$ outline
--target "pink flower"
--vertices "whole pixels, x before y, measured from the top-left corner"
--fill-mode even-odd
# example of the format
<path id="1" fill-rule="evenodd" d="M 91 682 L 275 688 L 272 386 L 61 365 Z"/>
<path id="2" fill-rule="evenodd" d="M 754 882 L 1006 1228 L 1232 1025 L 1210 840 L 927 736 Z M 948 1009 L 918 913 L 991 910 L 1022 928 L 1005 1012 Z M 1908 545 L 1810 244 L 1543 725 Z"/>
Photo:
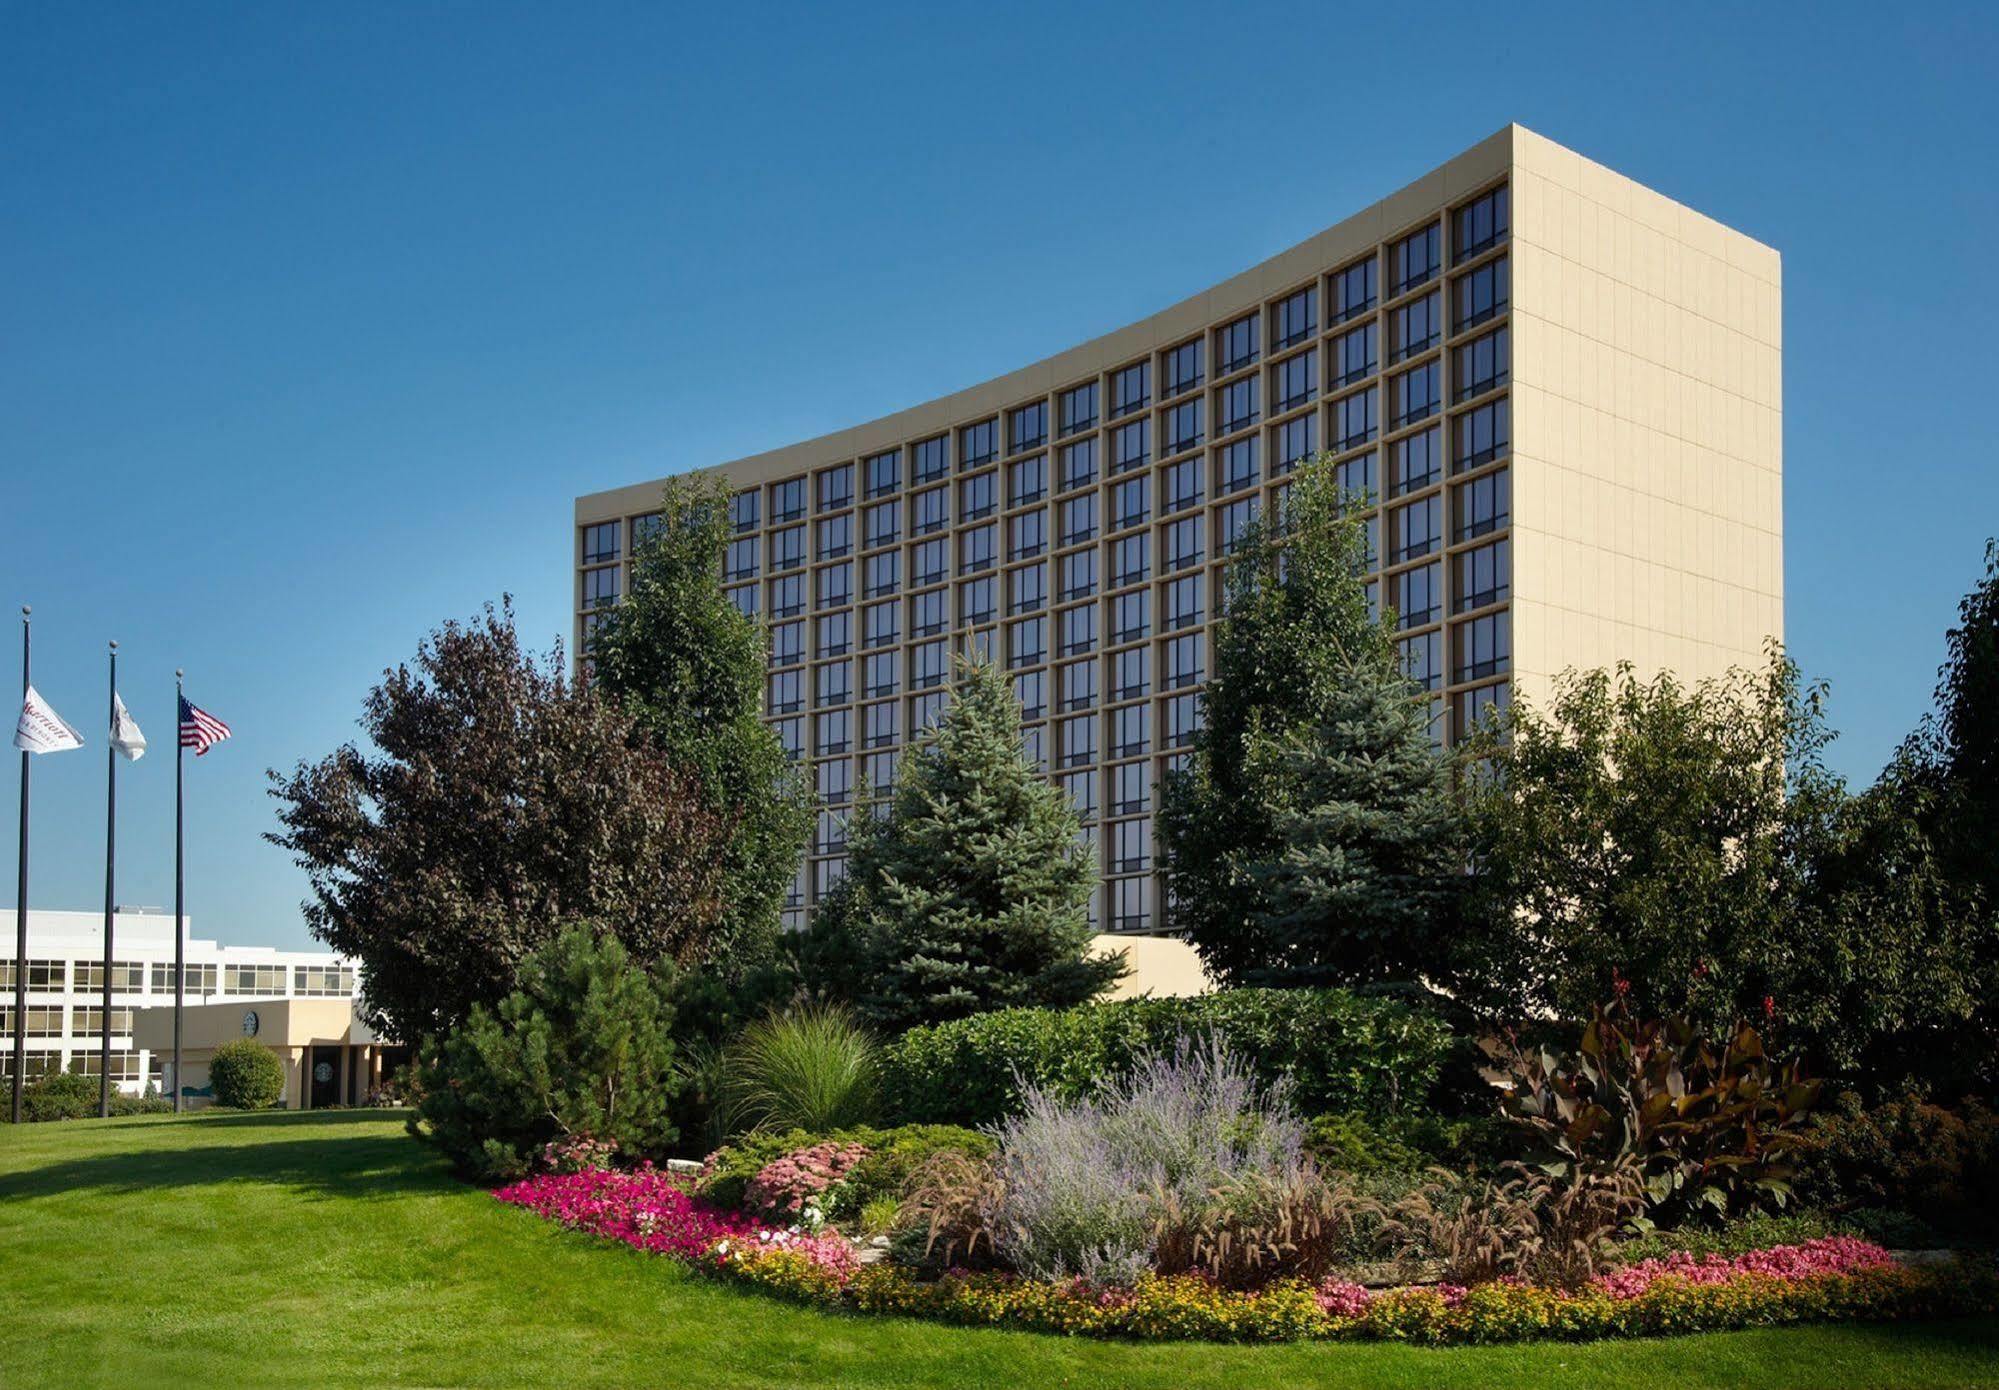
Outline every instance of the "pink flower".
<path id="1" fill-rule="evenodd" d="M 1365 1313 L 1374 1296 L 1366 1287 L 1357 1283 L 1328 1278 L 1321 1283 L 1316 1291 L 1318 1302 L 1325 1312 L 1333 1317 L 1358 1318 Z"/>
<path id="2" fill-rule="evenodd" d="M 1597 1277 L 1595 1284 L 1617 1300 L 1638 1299 L 1662 1278 L 1673 1277 L 1693 1285 L 1721 1284 L 1748 1273 L 1789 1281 L 1798 1281 L 1892 1264 L 1893 1259 L 1885 1248 L 1853 1236 L 1815 1238 L 1802 1244 L 1765 1248 L 1731 1258 L 1713 1254 L 1698 1258 L 1682 1250 Z"/>

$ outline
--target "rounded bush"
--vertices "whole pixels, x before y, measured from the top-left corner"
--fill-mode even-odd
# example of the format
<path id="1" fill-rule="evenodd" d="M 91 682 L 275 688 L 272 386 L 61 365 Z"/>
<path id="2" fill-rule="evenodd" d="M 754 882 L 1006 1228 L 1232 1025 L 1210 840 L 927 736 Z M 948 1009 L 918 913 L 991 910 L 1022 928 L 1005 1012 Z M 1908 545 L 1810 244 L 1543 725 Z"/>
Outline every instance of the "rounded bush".
<path id="1" fill-rule="evenodd" d="M 100 1082 L 95 1078 L 72 1072 L 52 1072 L 38 1078 L 23 1089 L 23 1116 L 28 1123 L 84 1118 L 96 1115 L 100 1092 Z"/>
<path id="2" fill-rule="evenodd" d="M 274 1105 L 283 1094 L 285 1085 L 284 1066 L 274 1051 L 249 1039 L 236 1039 L 216 1049 L 209 1064 L 209 1075 L 217 1104 L 238 1109 L 263 1109 Z"/>

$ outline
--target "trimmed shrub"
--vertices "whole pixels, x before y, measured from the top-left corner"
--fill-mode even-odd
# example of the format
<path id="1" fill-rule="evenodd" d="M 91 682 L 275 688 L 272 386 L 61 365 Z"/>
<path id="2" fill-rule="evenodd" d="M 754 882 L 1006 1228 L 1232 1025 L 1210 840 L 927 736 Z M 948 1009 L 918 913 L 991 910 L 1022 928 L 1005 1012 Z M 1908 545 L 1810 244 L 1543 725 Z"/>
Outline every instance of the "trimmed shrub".
<path id="1" fill-rule="evenodd" d="M 1990 1229 L 1999 1219 L 1999 1113 L 1974 1098 L 1950 1109 L 1912 1097 L 1870 1109 L 1822 1115 L 1806 1136 L 1795 1185 L 1802 1200 L 1835 1209 L 1876 1208 L 1909 1212 L 1943 1225 L 1961 1224 L 1966 1220 Z"/>
<path id="2" fill-rule="evenodd" d="M 42 1122 L 84 1118 L 96 1114 L 100 1086 L 96 1079 L 75 1072 L 60 1071 L 46 1073 L 23 1087 L 23 1117 L 26 1122 Z"/>
<path id="3" fill-rule="evenodd" d="M 517 988 L 492 1012 L 476 1004 L 463 1027 L 425 1044 L 418 1087 L 421 1097 L 409 1130 L 441 1148 L 461 1171 L 487 1179 L 525 1173 L 532 1158 L 553 1140 L 583 1138 L 615 1144 L 619 1154 L 635 1160 L 663 1153 L 678 1134 L 670 1112 L 676 1078 L 667 980 L 633 964 L 617 938 L 595 939 L 588 928 L 572 927 L 522 961 Z"/>
<path id="4" fill-rule="evenodd" d="M 1422 1111 L 1456 1042 L 1442 1020 L 1401 1001 L 1338 990 L 1242 989 L 1183 999 L 1142 999 L 1090 1004 L 1065 1010 L 1010 1009 L 910 1031 L 882 1050 L 881 1067 L 886 1110 L 903 1123 L 993 1124 L 1021 1109 L 1022 1087 L 1036 1087 L 1064 1100 L 1083 1100 L 1130 1071 L 1141 1055 L 1171 1051 L 1180 1036 L 1217 1038 L 1250 1062 L 1263 1085 L 1288 1078 L 1293 1104 L 1303 1113 L 1343 1111 L 1378 1117 Z"/>
<path id="5" fill-rule="evenodd" d="M 272 1050 L 247 1038 L 238 1038 L 216 1048 L 209 1063 L 209 1077 L 217 1105 L 238 1109 L 264 1109 L 275 1105 L 284 1094 L 285 1074 L 283 1063 Z"/>

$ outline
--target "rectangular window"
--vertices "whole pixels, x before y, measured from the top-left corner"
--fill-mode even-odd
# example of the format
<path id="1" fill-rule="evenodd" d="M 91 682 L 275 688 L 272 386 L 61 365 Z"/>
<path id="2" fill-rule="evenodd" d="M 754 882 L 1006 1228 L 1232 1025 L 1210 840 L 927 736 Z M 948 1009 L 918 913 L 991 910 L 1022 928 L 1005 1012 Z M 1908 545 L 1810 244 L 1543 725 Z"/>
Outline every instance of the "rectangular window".
<path id="1" fill-rule="evenodd" d="M 899 706 L 893 700 L 879 704 L 867 706 L 863 711 L 863 746 L 872 749 L 893 745 L 900 740 Z"/>
<path id="2" fill-rule="evenodd" d="M 1204 576 L 1197 573 L 1169 581 L 1163 588 L 1162 631 L 1177 631 L 1198 625 L 1204 620 Z"/>
<path id="3" fill-rule="evenodd" d="M 725 594 L 738 611 L 753 618 L 757 612 L 758 593 L 754 584 L 725 590 Z"/>
<path id="4" fill-rule="evenodd" d="M 1224 555 L 1234 554 L 1245 540 L 1251 527 L 1259 513 L 1260 499 L 1253 495 L 1228 504 L 1217 512 L 1217 550 Z"/>
<path id="5" fill-rule="evenodd" d="M 797 616 L 805 609 L 805 584 L 803 574 L 797 574 L 769 582 L 769 615 L 774 621 Z"/>
<path id="6" fill-rule="evenodd" d="M 1277 473 L 1287 472 L 1316 452 L 1318 418 L 1316 412 L 1287 422 L 1277 427 L 1274 437 L 1275 457 L 1274 468 Z"/>
<path id="7" fill-rule="evenodd" d="M 1257 314 L 1250 313 L 1216 331 L 1217 347 L 1218 375 L 1227 375 L 1247 367 L 1257 360 L 1258 354 Z"/>
<path id="8" fill-rule="evenodd" d="M 1111 869 L 1112 873 L 1143 872 L 1150 868 L 1150 821 L 1142 819 L 1115 823 L 1110 827 Z"/>
<path id="9" fill-rule="evenodd" d="M 1096 703 L 1098 687 L 1095 662 L 1085 661 L 1062 667 L 1059 673 L 1061 685 L 1061 709 L 1066 712 L 1092 708 Z"/>
<path id="10" fill-rule="evenodd" d="M 1135 699 L 1150 693 L 1150 653 L 1144 647 L 1117 653 L 1107 659 L 1111 700 L 1118 701 Z"/>
<path id="11" fill-rule="evenodd" d="M 1438 481 L 1442 473 L 1441 440 L 1439 429 L 1431 428 L 1395 441 L 1389 447 L 1389 496 L 1396 497 L 1424 488 Z"/>
<path id="12" fill-rule="evenodd" d="M 1059 615 L 1061 655 L 1081 655 L 1093 651 L 1096 643 L 1096 606 L 1092 603 L 1065 610 Z"/>
<path id="13" fill-rule="evenodd" d="M 1057 728 L 1057 739 L 1059 766 L 1070 768 L 1088 765 L 1096 760 L 1096 718 L 1089 715 L 1062 720 Z"/>
<path id="14" fill-rule="evenodd" d="M 1120 644 L 1140 640 L 1150 635 L 1149 605 L 1149 590 L 1138 590 L 1116 596 L 1112 601 L 1112 625 L 1111 642 Z"/>
<path id="15" fill-rule="evenodd" d="M 1204 651 L 1205 639 L 1201 634 L 1196 633 L 1175 637 L 1165 644 L 1163 686 L 1167 689 L 1183 689 L 1197 685 L 1204 679 Z"/>
<path id="16" fill-rule="evenodd" d="M 1462 331 L 1492 319 L 1507 308 L 1510 295 L 1508 258 L 1501 257 L 1457 278 L 1454 289 L 1454 322 L 1456 330 Z"/>
<path id="17" fill-rule="evenodd" d="M 1115 474 L 1146 466 L 1149 461 L 1149 420 L 1141 419 L 1118 427 L 1111 434 L 1111 471 Z"/>
<path id="18" fill-rule="evenodd" d="M 1436 276 L 1441 266 L 1441 235 L 1439 226 L 1434 223 L 1401 239 L 1391 249 L 1393 280 L 1392 294 L 1400 294 L 1427 282 Z"/>
<path id="19" fill-rule="evenodd" d="M 1169 456 L 1198 446 L 1203 440 L 1202 415 L 1202 400 L 1196 398 L 1166 409 L 1162 417 L 1162 452 Z"/>
<path id="20" fill-rule="evenodd" d="M 959 619 L 961 626 L 973 626 L 993 621 L 997 617 L 996 586 L 991 577 L 961 582 L 958 588 Z"/>
<path id="21" fill-rule="evenodd" d="M 948 523 L 948 488 L 940 487 L 913 494 L 910 500 L 911 515 L 910 528 L 912 535 L 924 535 L 943 529 Z"/>
<path id="22" fill-rule="evenodd" d="M 733 530 L 739 534 L 756 529 L 759 523 L 759 493 L 754 490 L 735 493 L 730 500 L 730 518 Z"/>
<path id="23" fill-rule="evenodd" d="M 1026 566 L 1011 571 L 1008 576 L 1008 614 L 1036 612 L 1043 608 L 1047 601 L 1047 568 L 1045 563 Z"/>
<path id="24" fill-rule="evenodd" d="M 1456 624 L 1452 629 L 1453 647 L 1453 678 L 1455 682 L 1480 681 L 1507 672 L 1510 666 L 1510 613 L 1503 609 Z"/>
<path id="25" fill-rule="evenodd" d="M 1259 420 L 1257 377 L 1251 376 L 1225 386 L 1218 393 L 1218 433 L 1229 434 L 1253 425 Z"/>
<path id="26" fill-rule="evenodd" d="M 948 436 L 939 436 L 916 444 L 912 447 L 912 482 L 919 484 L 934 481 L 947 475 L 949 470 Z"/>
<path id="27" fill-rule="evenodd" d="M 775 721 L 772 726 L 776 732 L 788 759 L 795 762 L 803 757 L 805 738 L 803 721 L 799 718 L 787 718 Z"/>
<path id="28" fill-rule="evenodd" d="M 851 648 L 852 614 L 848 610 L 836 613 L 823 615 L 818 618 L 817 654 L 821 657 L 846 655 Z"/>
<path id="29" fill-rule="evenodd" d="M 794 525 L 768 533 L 769 559 L 770 568 L 775 571 L 797 568 L 804 564 L 805 554 L 806 528 L 802 525 Z"/>
<path id="30" fill-rule="evenodd" d="M 1453 217 L 1453 241 L 1454 263 L 1479 254 L 1497 244 L 1508 235 L 1510 221 L 1509 188 L 1502 185 L 1456 210 Z"/>
<path id="31" fill-rule="evenodd" d="M 817 600 L 820 607 L 842 606 L 852 601 L 852 563 L 839 563 L 817 571 Z"/>
<path id="32" fill-rule="evenodd" d="M 1455 729 L 1458 737 L 1463 738 L 1489 721 L 1501 719 L 1510 705 L 1510 682 L 1501 681 L 1497 683 L 1459 692 L 1453 697 Z"/>
<path id="33" fill-rule="evenodd" d="M 1061 436 L 1065 437 L 1093 428 L 1097 422 L 1097 383 L 1093 381 L 1062 392 L 1059 401 L 1059 429 Z"/>
<path id="34" fill-rule="evenodd" d="M 1060 598 L 1065 602 L 1090 596 L 1096 592 L 1098 552 L 1093 548 L 1061 557 Z"/>
<path id="35" fill-rule="evenodd" d="M 1334 467 L 1335 484 L 1348 499 L 1347 505 L 1350 511 L 1371 505 L 1379 497 L 1375 454 L 1371 452 L 1344 461 Z"/>
<path id="36" fill-rule="evenodd" d="M 1108 885 L 1110 900 L 1109 929 L 1113 932 L 1139 932 L 1149 928 L 1152 922 L 1154 889 L 1153 880 L 1149 877 L 1115 879 Z"/>
<path id="37" fill-rule="evenodd" d="M 1031 558 L 1043 554 L 1047 545 L 1047 512 L 1043 508 L 1011 517 L 1008 522 L 1009 535 L 1008 550 L 1009 561 Z"/>
<path id="38" fill-rule="evenodd" d="M 1110 755 L 1115 758 L 1131 757 L 1150 751 L 1150 708 L 1145 704 L 1122 707 L 1112 712 L 1111 720 L 1111 742 Z"/>
<path id="39" fill-rule="evenodd" d="M 1510 402 L 1508 397 L 1501 397 L 1459 415 L 1453 421 L 1453 468 L 1455 472 L 1465 472 L 1482 466 L 1504 456 L 1510 448 Z"/>
<path id="40" fill-rule="evenodd" d="M 1377 294 L 1376 260 L 1371 256 L 1333 274 L 1331 283 L 1330 322 L 1341 323 L 1359 316 L 1375 306 Z"/>
<path id="41" fill-rule="evenodd" d="M 1034 618 L 1010 625 L 1007 634 L 1008 664 L 1014 668 L 1039 665 L 1047 659 L 1047 619 Z"/>
<path id="42" fill-rule="evenodd" d="M 1441 546 L 1441 498 L 1433 495 L 1394 509 L 1391 513 L 1391 563 L 1398 563 L 1430 554 Z"/>
<path id="43" fill-rule="evenodd" d="M 946 682 L 948 674 L 948 644 L 940 639 L 914 645 L 909 652 L 910 665 L 909 689 L 922 690 L 941 686 Z"/>
<path id="44" fill-rule="evenodd" d="M 1066 492 L 1093 484 L 1097 476 L 1097 440 L 1092 438 L 1064 446 L 1060 454 L 1060 488 Z"/>
<path id="45" fill-rule="evenodd" d="M 892 600 L 872 605 L 864 611 L 865 643 L 869 648 L 877 648 L 893 644 L 900 640 L 900 605 Z"/>
<path id="46" fill-rule="evenodd" d="M 1120 530 L 1143 523 L 1149 517 L 1147 477 L 1142 476 L 1121 481 L 1112 488 L 1111 530 Z"/>
<path id="47" fill-rule="evenodd" d="M 852 699 L 851 662 L 841 660 L 816 667 L 815 692 L 815 706 L 821 708 L 846 704 Z"/>
<path id="48" fill-rule="evenodd" d="M 1393 427 L 1398 428 L 1427 418 L 1441 409 L 1441 371 L 1439 362 L 1430 361 L 1390 379 L 1390 409 Z"/>
<path id="49" fill-rule="evenodd" d="M 1122 538 L 1113 543 L 1111 549 L 1111 587 L 1118 588 L 1141 582 L 1149 577 L 1149 533 L 1142 532 Z"/>
<path id="50" fill-rule="evenodd" d="M 1271 390 L 1274 412 L 1288 411 L 1311 401 L 1317 395 L 1317 349 L 1309 350 L 1282 361 L 1272 368 Z"/>
<path id="51" fill-rule="evenodd" d="M 852 747 L 852 712 L 848 709 L 838 709 L 818 714 L 815 719 L 816 751 L 821 754 L 847 753 Z"/>
<path id="52" fill-rule="evenodd" d="M 1203 558 L 1201 518 L 1191 516 L 1171 523 L 1163 529 L 1161 543 L 1161 567 L 1163 572 L 1175 572 L 1199 564 Z"/>
<path id="53" fill-rule="evenodd" d="M 1046 496 L 1048 485 L 1047 461 L 1044 454 L 1012 463 L 1008 467 L 1008 508 L 1017 508 L 1040 500 Z"/>
<path id="54" fill-rule="evenodd" d="M 818 473 L 818 506 L 821 511 L 831 511 L 851 506 L 854 496 L 854 470 L 851 464 L 842 464 Z"/>
<path id="55" fill-rule="evenodd" d="M 1047 712 L 1046 690 L 1048 685 L 1046 672 L 1032 671 L 1016 675 L 1013 679 L 1016 701 L 1020 705 L 1022 718 L 1026 720 L 1036 720 L 1044 717 Z M 1041 638 L 1045 648 L 1045 619 L 1036 619 L 1034 623 L 1042 629 Z"/>
<path id="56" fill-rule="evenodd" d="M 1505 325 L 1455 349 L 1453 355 L 1454 400 L 1464 401 L 1506 385 L 1510 376 L 1510 333 Z"/>
<path id="57" fill-rule="evenodd" d="M 1169 350 L 1165 355 L 1162 371 L 1162 399 L 1170 399 L 1199 386 L 1203 379 L 1201 361 L 1201 341 L 1196 339 Z"/>
<path id="58" fill-rule="evenodd" d="M 899 672 L 900 654 L 893 652 L 876 652 L 863 658 L 863 696 L 869 698 L 876 698 L 895 694 L 899 687 Z"/>
<path id="59" fill-rule="evenodd" d="M 948 550 L 946 540 L 940 538 L 919 543 L 911 550 L 911 581 L 913 585 L 920 586 L 941 583 L 946 576 Z"/>
<path id="60" fill-rule="evenodd" d="M 1478 538 L 1510 524 L 1510 475 L 1508 470 L 1501 469 L 1468 482 L 1459 484 L 1453 489 L 1454 505 L 1454 540 L 1461 541 Z"/>
<path id="61" fill-rule="evenodd" d="M 892 500 L 868 507 L 863 514 L 864 543 L 869 549 L 894 544 L 899 537 L 899 505 Z"/>
<path id="62" fill-rule="evenodd" d="M 1093 771 L 1068 774 L 1060 778 L 1060 784 L 1078 818 L 1086 824 L 1094 819 L 1098 813 L 1097 774 Z"/>
<path id="63" fill-rule="evenodd" d="M 817 789 L 822 801 L 832 805 L 844 805 L 850 801 L 852 793 L 852 762 L 847 759 L 839 759 L 818 764 Z M 843 846 L 845 837 L 843 833 L 840 838 Z"/>
<path id="64" fill-rule="evenodd" d="M 1097 494 L 1091 493 L 1068 499 L 1060 504 L 1060 543 L 1065 546 L 1078 544 L 1094 538 L 1097 528 Z"/>
<path id="65" fill-rule="evenodd" d="M 1433 562 L 1397 574 L 1393 577 L 1391 602 L 1397 613 L 1400 627 L 1404 629 L 1425 626 L 1440 619 L 1442 615 L 1441 566 Z"/>
<path id="66" fill-rule="evenodd" d="M 1198 504 L 1204 495 L 1201 460 L 1189 458 L 1168 466 L 1160 471 L 1161 514 L 1170 514 Z"/>
<path id="67" fill-rule="evenodd" d="M 1014 409 L 1008 413 L 1008 454 L 1016 454 L 1042 446 L 1047 442 L 1048 430 L 1047 405 L 1045 401 L 1037 401 Z"/>
<path id="68" fill-rule="evenodd" d="M 869 457 L 865 462 L 866 494 L 868 498 L 878 498 L 894 492 L 900 484 L 900 450 L 889 450 Z"/>
<path id="69" fill-rule="evenodd" d="M 976 573 L 992 566 L 997 560 L 997 527 L 991 523 L 968 530 L 960 538 L 958 569 L 960 574 Z"/>
<path id="70" fill-rule="evenodd" d="M 723 576 L 725 582 L 754 578 L 758 574 L 757 551 L 757 540 L 753 537 L 730 539 L 726 546 Z"/>
<path id="71" fill-rule="evenodd" d="M 1149 384 L 1149 362 L 1139 362 L 1117 371 L 1111 376 L 1111 418 L 1116 420 L 1150 405 Z"/>
<path id="72" fill-rule="evenodd" d="M 959 486 L 959 520 L 964 521 L 973 521 L 990 515 L 996 510 L 997 474 L 989 472 L 963 479 Z"/>
<path id="73" fill-rule="evenodd" d="M 919 734 L 934 728 L 942 714 L 946 699 L 945 692 L 939 691 L 934 693 L 913 697 L 910 704 L 912 735 Z"/>
<path id="74" fill-rule="evenodd" d="M 1333 403 L 1332 446 L 1336 451 L 1344 451 L 1373 440 L 1378 428 L 1377 403 L 1377 387 L 1370 386 Z"/>
<path id="75" fill-rule="evenodd" d="M 1390 315 L 1391 363 L 1398 363 L 1435 346 L 1443 338 L 1439 295 L 1433 292 L 1395 309 Z"/>
<path id="76" fill-rule="evenodd" d="M 772 715 L 796 713 L 804 708 L 804 691 L 802 671 L 793 670 L 776 673 L 769 677 L 768 713 Z"/>
<path id="77" fill-rule="evenodd" d="M 1405 674 L 1420 687 L 1431 690 L 1440 689 L 1442 682 L 1441 633 L 1432 631 L 1401 639 L 1397 644 L 1399 659 Z"/>
<path id="78" fill-rule="evenodd" d="M 1309 286 L 1292 294 L 1277 304 L 1273 317 L 1273 351 L 1280 351 L 1306 341 L 1316 332 L 1316 286 Z"/>
<path id="79" fill-rule="evenodd" d="M 772 484 L 771 520 L 773 524 L 782 524 L 802 519 L 806 509 L 806 483 L 803 477 Z"/>
<path id="80" fill-rule="evenodd" d="M 1454 612 L 1460 613 L 1505 601 L 1510 595 L 1510 541 L 1502 539 L 1457 554 L 1454 558 Z"/>
<path id="81" fill-rule="evenodd" d="M 583 607 L 588 608 L 601 608 L 615 605 L 619 596 L 620 569 L 616 566 L 583 571 Z"/>
<path id="82" fill-rule="evenodd" d="M 853 518 L 850 513 L 820 520 L 816 524 L 817 540 L 816 555 L 819 560 L 838 559 L 852 552 Z"/>
<path id="83" fill-rule="evenodd" d="M 959 429 L 959 466 L 961 470 L 968 470 L 994 461 L 998 455 L 997 419 L 991 419 Z"/>
<path id="84" fill-rule="evenodd" d="M 619 559 L 621 523 L 615 521 L 584 526 L 581 530 L 581 564 L 588 565 L 610 562 Z"/>
<path id="85" fill-rule="evenodd" d="M 1162 731 L 1162 746 L 1171 749 L 1183 749 L 1191 746 L 1201 723 L 1199 696 L 1188 694 L 1171 698 L 1163 702 L 1164 727 Z"/>
<path id="86" fill-rule="evenodd" d="M 1355 384 L 1378 371 L 1378 327 L 1371 321 L 1347 332 L 1333 342 L 1333 387 Z"/>
<path id="87" fill-rule="evenodd" d="M 1216 495 L 1220 496 L 1254 485 L 1258 480 L 1257 439 L 1254 436 L 1231 443 L 1216 452 Z"/>
<path id="88" fill-rule="evenodd" d="M 919 637 L 935 636 L 948 630 L 947 593 L 943 590 L 932 590 L 912 596 L 910 602 L 912 635 Z"/>

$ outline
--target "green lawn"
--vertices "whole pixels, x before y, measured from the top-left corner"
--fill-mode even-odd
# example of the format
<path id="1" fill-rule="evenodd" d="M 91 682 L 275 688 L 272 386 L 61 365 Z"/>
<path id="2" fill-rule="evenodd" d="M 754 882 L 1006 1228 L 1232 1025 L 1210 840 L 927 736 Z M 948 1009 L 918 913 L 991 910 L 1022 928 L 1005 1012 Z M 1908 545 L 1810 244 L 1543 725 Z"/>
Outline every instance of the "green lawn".
<path id="1" fill-rule="evenodd" d="M 1308 1345 L 1263 1348 L 1111 1344 L 820 1314 L 698 1280 L 672 1264 L 562 1231 L 448 1179 L 438 1162 L 378 1111 L 132 1119 L 0 1128 L 0 1386 L 187 1385 L 965 1385 L 1430 1387 L 1967 1386 L 1999 1384 L 1999 1321 L 1809 1328 L 1636 1342 L 1438 1351 L 1394 1346 Z"/>

